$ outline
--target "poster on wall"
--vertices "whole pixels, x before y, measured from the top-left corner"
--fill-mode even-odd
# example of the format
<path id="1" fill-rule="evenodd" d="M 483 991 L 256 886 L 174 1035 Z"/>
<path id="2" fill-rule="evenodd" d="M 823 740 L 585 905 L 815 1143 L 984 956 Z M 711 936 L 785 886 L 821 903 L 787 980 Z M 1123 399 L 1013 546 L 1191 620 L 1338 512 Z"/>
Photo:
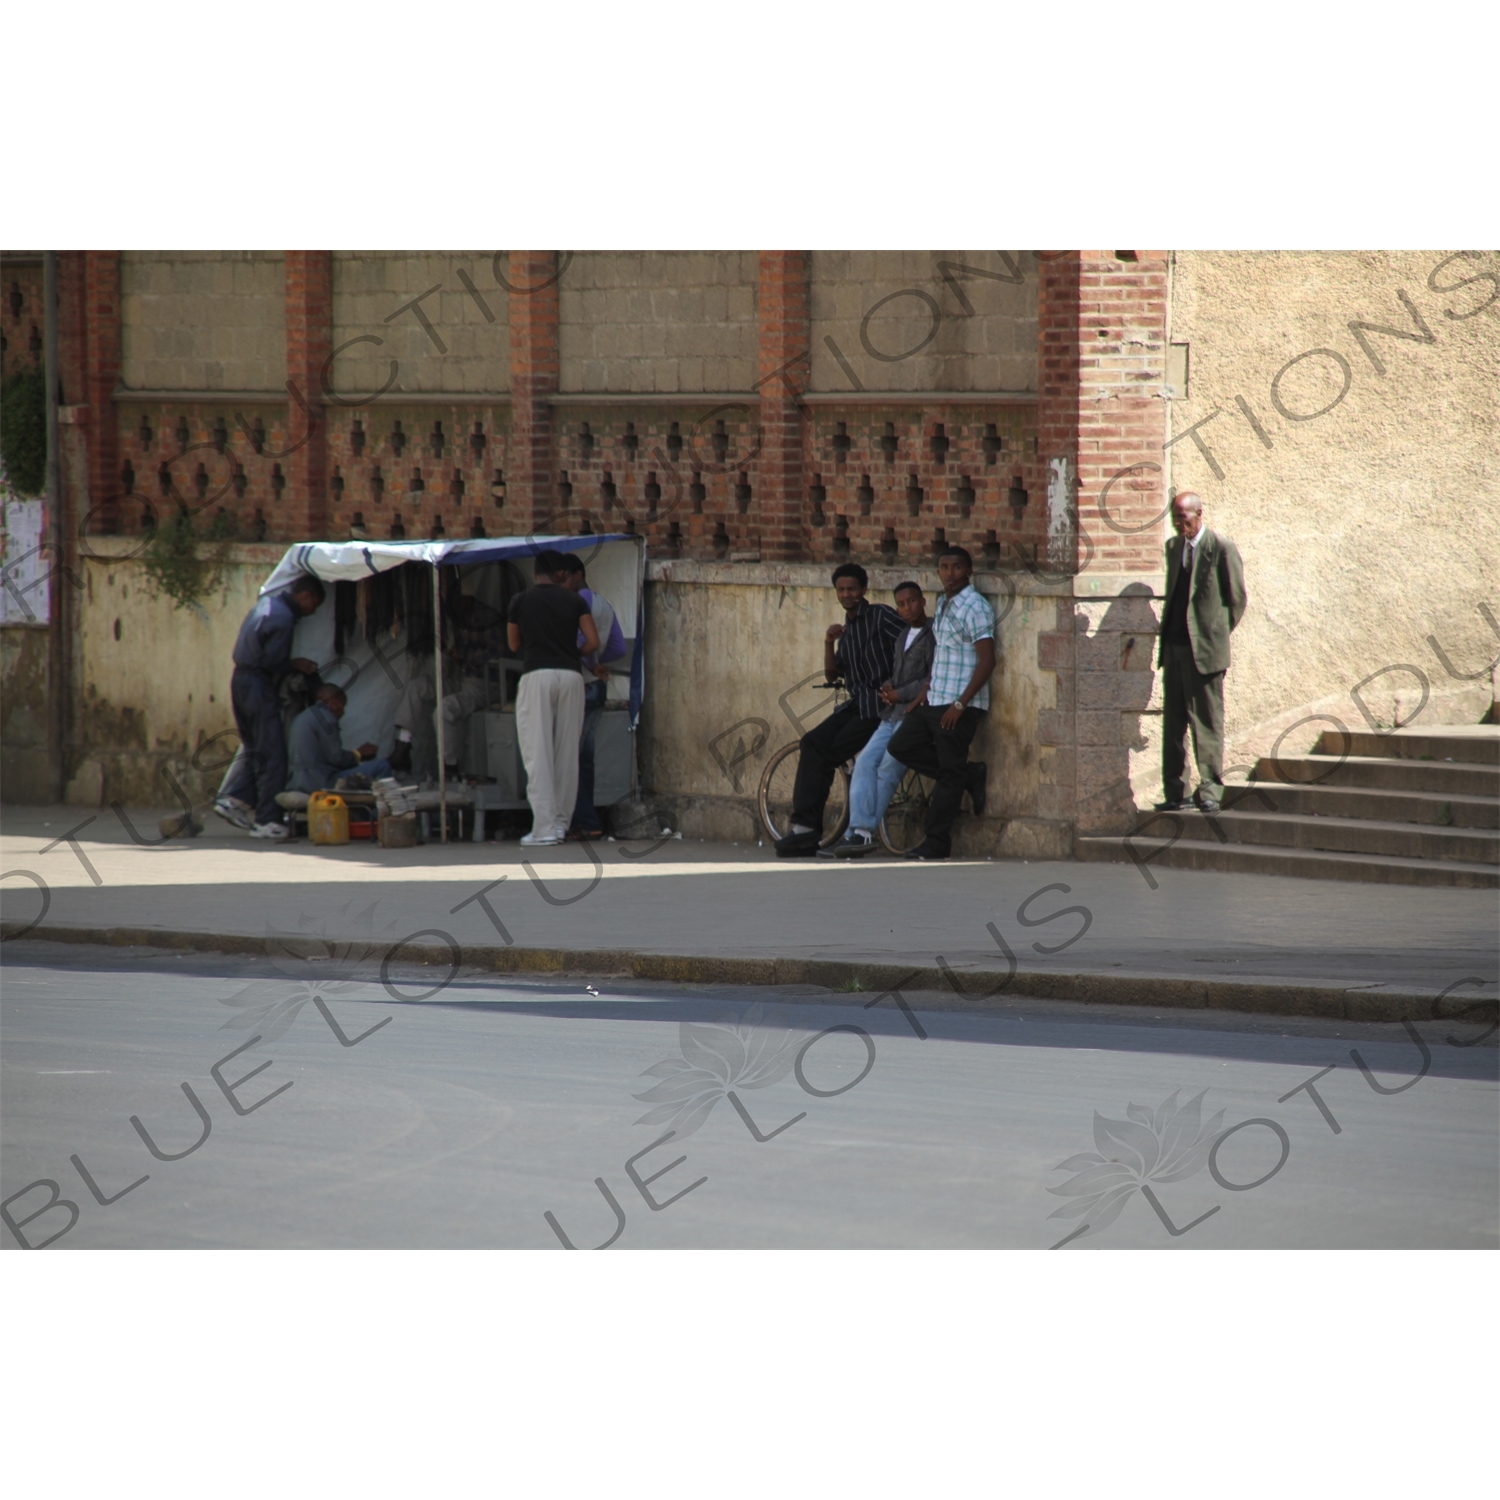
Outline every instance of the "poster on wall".
<path id="1" fill-rule="evenodd" d="M 46 561 L 44 542 L 46 524 L 44 500 L 18 498 L 7 490 L 0 490 L 4 500 L 0 512 L 0 575 L 0 625 L 48 625 L 50 616 L 50 571 Z"/>

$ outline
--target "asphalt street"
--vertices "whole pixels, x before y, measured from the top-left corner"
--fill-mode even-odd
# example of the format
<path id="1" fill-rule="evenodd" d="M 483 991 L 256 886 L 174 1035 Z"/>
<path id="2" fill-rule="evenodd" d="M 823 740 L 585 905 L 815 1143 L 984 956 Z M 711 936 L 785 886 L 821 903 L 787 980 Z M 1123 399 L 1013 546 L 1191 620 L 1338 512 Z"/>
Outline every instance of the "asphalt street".
<path id="1" fill-rule="evenodd" d="M 907 995 L 908 1011 L 886 996 L 574 980 L 519 982 L 473 972 L 339 967 L 326 961 L 108 950 L 22 941 L 6 944 L 0 1001 L 0 1167 L 10 1248 L 55 1237 L 52 1248 L 368 1247 L 679 1248 L 1052 1248 L 1240 1248 L 1494 1247 L 1500 1237 L 1496 1037 L 1463 1022 L 1381 1025 L 1016 1001 L 981 1016 Z"/>

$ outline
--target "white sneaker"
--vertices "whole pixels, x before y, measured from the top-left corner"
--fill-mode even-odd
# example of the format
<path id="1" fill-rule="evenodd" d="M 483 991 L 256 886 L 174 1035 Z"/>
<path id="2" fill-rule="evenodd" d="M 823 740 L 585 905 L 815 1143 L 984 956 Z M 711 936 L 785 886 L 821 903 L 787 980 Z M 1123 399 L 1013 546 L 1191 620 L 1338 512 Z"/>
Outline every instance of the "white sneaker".
<path id="1" fill-rule="evenodd" d="M 555 846 L 564 842 L 563 838 L 551 833 L 539 834 L 534 831 L 523 835 L 519 842 L 524 847 Z"/>
<path id="2" fill-rule="evenodd" d="M 252 837 L 270 840 L 286 840 L 289 836 L 289 828 L 284 824 L 277 821 L 267 823 L 256 823 L 251 831 Z"/>
<path id="3" fill-rule="evenodd" d="M 252 811 L 248 806 L 237 799 L 222 797 L 214 802 L 213 809 L 217 815 L 233 826 L 250 831 L 255 827 Z"/>

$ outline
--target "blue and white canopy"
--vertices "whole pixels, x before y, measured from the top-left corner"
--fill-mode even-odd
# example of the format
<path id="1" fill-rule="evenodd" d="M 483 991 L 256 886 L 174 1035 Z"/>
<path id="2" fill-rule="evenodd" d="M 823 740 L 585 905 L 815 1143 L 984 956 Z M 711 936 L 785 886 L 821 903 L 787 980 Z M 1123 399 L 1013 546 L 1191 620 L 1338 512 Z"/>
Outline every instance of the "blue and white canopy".
<path id="1" fill-rule="evenodd" d="M 533 535 L 462 540 L 303 542 L 290 547 L 259 591 L 264 594 L 280 590 L 307 573 L 329 583 L 364 579 L 411 562 L 458 567 L 523 560 L 546 550 L 576 553 L 586 564 L 589 587 L 603 594 L 614 608 L 623 634 L 632 645 L 628 700 L 632 725 L 638 721 L 643 696 L 643 593 L 645 573 L 645 538 L 634 534 L 559 536 Z M 391 711 L 379 671 L 370 671 L 369 650 L 348 648 L 340 671 L 323 675 L 340 682 L 353 671 L 359 683 L 350 682 L 346 734 L 382 743 L 379 731 Z M 334 664 L 332 590 L 318 613 L 299 622 L 293 651 L 322 663 Z"/>

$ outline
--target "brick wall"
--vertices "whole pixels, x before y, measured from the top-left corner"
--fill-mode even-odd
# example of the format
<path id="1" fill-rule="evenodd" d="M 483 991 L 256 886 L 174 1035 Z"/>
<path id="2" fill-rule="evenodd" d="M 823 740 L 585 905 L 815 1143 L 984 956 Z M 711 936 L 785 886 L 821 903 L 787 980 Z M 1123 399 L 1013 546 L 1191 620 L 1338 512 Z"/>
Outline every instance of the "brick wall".
<path id="1" fill-rule="evenodd" d="M 281 252 L 126 251 L 121 257 L 123 380 L 128 387 L 141 390 L 232 391 L 280 391 L 287 377 L 284 308 L 284 258 Z"/>
<path id="2" fill-rule="evenodd" d="M 1165 525 L 1167 294 L 1166 252 L 1092 252 L 1049 253 L 1041 258 L 1039 312 L 1041 362 L 1037 428 L 1046 481 L 1047 554 L 1054 569 L 1074 575 L 1074 600 L 1058 600 L 1055 628 L 1041 636 L 1038 649 L 1056 681 L 1055 701 L 1039 713 L 1040 742 L 1052 747 L 1058 797 L 1080 833 L 1127 831 L 1132 824 L 1131 756 L 1147 746 L 1145 718 L 1154 694 L 1155 615 L 1152 577 L 1160 572 Z"/>
<path id="3" fill-rule="evenodd" d="M 44 323 L 43 300 L 43 267 L 40 258 L 4 256 L 0 258 L 0 377 L 42 368 Z"/>

